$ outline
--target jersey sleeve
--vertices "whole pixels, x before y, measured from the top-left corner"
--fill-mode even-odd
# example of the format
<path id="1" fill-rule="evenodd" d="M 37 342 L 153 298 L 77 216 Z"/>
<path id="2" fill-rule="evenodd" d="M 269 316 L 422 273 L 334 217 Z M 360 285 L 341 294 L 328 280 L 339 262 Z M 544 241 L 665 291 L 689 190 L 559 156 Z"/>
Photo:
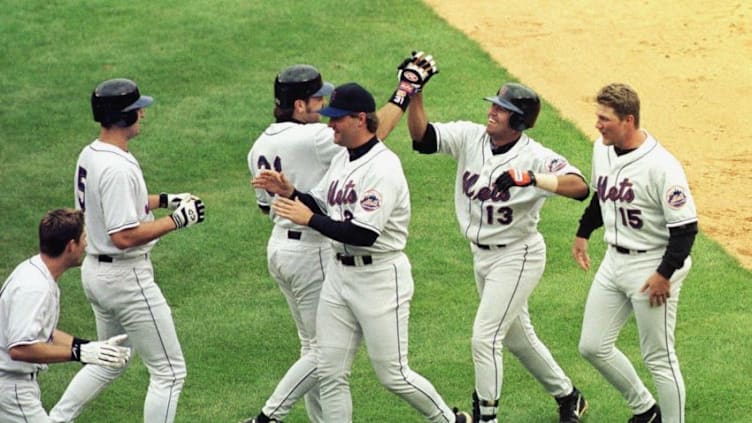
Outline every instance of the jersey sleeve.
<path id="1" fill-rule="evenodd" d="M 8 344 L 6 348 L 10 348 L 15 346 L 32 344 L 47 341 L 44 337 L 45 330 L 44 326 L 49 317 L 45 305 L 50 302 L 50 292 L 42 289 L 34 289 L 32 290 L 24 290 L 21 295 L 15 295 L 7 303 L 10 308 L 6 325 L 7 330 L 6 337 Z"/>
<path id="2" fill-rule="evenodd" d="M 661 173 L 654 178 L 662 183 L 656 185 L 662 190 L 654 194 L 660 199 L 667 228 L 677 227 L 697 221 L 696 207 L 683 169 L 680 163 L 674 157 L 669 157 L 663 161 L 663 165 L 652 167 Z"/>
<path id="3" fill-rule="evenodd" d="M 127 229 L 139 226 L 139 210 L 135 209 L 142 203 L 138 196 L 138 189 L 139 183 L 134 174 L 121 167 L 112 166 L 103 175 L 101 183 L 100 192 L 105 221 L 104 223 L 108 234 L 112 234 Z"/>
<path id="4" fill-rule="evenodd" d="M 358 204 L 353 211 L 352 223 L 356 225 L 372 231 L 380 235 L 384 229 L 398 204 L 409 204 L 409 197 L 405 199 L 405 191 L 400 187 L 406 187 L 406 182 L 403 178 L 403 173 L 400 162 L 392 157 L 392 160 L 384 160 L 367 172 L 367 178 L 357 183 L 363 187 L 359 192 Z"/>
<path id="5" fill-rule="evenodd" d="M 552 174 L 558 176 L 570 174 L 578 175 L 585 180 L 584 176 L 580 170 L 569 162 L 565 157 L 554 151 L 547 148 L 542 148 L 539 156 L 540 160 L 536 162 L 537 168 L 533 172 Z M 549 196 L 555 195 L 556 194 L 548 191 L 542 190 L 544 195 Z"/>
<path id="6" fill-rule="evenodd" d="M 476 140 L 485 133 L 485 129 L 481 125 L 466 121 L 457 121 L 448 123 L 431 123 L 436 131 L 438 151 L 450 155 L 459 161 L 464 149 L 464 143 L 471 142 Z"/>

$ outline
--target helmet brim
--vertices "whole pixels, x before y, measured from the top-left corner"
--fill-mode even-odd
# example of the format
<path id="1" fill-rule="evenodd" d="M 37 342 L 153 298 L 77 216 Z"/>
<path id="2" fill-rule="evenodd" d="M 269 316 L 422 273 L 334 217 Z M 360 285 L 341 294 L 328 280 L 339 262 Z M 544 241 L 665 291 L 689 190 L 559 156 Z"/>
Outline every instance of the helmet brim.
<path id="1" fill-rule="evenodd" d="M 123 109 L 122 112 L 126 112 L 144 108 L 150 106 L 154 102 L 153 97 L 149 96 L 141 95 L 137 101 Z"/>
<path id="2" fill-rule="evenodd" d="M 510 102 L 504 99 L 499 96 L 494 96 L 490 97 L 485 97 L 484 100 L 491 102 L 505 109 L 519 114 L 524 115 L 524 112 L 519 108 Z"/>

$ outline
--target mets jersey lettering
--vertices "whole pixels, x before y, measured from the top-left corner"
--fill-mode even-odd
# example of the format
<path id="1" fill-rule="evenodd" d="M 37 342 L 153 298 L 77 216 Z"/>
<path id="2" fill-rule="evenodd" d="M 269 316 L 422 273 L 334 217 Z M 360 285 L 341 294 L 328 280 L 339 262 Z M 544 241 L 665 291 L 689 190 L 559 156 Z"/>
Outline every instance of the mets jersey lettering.
<path id="1" fill-rule="evenodd" d="M 398 157 L 380 141 L 364 155 L 351 162 L 348 153 L 345 149 L 335 156 L 327 174 L 311 192 L 321 208 L 333 220 L 350 221 L 354 224 L 379 234 L 374 245 L 367 247 L 353 246 L 333 241 L 333 247 L 336 252 L 358 255 L 401 251 L 405 248 L 410 215 L 410 199 L 407 183 Z"/>
<path id="2" fill-rule="evenodd" d="M 560 155 L 537 142 L 523 133 L 514 146 L 506 153 L 493 155 L 491 141 L 483 125 L 470 122 L 459 121 L 447 123 L 432 123 L 437 135 L 438 151 L 450 155 L 458 162 L 455 183 L 455 211 L 461 231 L 469 241 L 480 244 L 508 244 L 536 233 L 540 210 L 546 198 L 554 193 L 535 188 L 523 188 L 513 187 L 501 193 L 494 187 L 494 181 L 504 172 L 511 168 L 515 168 L 556 175 L 575 174 L 582 176 L 581 172 Z"/>
<path id="3" fill-rule="evenodd" d="M 635 150 L 623 155 L 617 155 L 613 147 L 605 146 L 600 137 L 594 144 L 592 183 L 600 202 L 604 226 L 604 238 L 607 243 L 629 249 L 646 250 L 665 248 L 669 237 L 669 228 L 697 221 L 695 205 L 683 170 L 680 163 L 652 137 L 648 134 L 645 142 Z"/>

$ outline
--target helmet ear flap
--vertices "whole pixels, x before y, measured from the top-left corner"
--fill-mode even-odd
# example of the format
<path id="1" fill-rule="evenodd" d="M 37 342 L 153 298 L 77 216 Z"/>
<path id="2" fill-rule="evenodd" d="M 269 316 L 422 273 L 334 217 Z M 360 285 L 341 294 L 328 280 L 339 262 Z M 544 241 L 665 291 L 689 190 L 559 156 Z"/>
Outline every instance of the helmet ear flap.
<path id="1" fill-rule="evenodd" d="M 523 131 L 529 128 L 526 122 L 524 117 L 518 113 L 512 112 L 509 119 L 509 124 L 510 128 L 516 131 Z"/>

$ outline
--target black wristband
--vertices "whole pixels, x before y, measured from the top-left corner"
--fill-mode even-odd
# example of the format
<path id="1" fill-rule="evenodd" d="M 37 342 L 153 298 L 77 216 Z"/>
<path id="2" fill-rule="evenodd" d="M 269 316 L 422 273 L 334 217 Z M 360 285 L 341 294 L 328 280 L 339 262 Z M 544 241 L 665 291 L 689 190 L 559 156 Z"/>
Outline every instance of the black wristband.
<path id="1" fill-rule="evenodd" d="M 410 98 L 407 93 L 403 90 L 398 87 L 390 98 L 389 102 L 398 106 L 404 113 L 408 107 L 410 102 Z"/>
<path id="2" fill-rule="evenodd" d="M 530 177 L 531 181 L 531 185 L 536 186 L 537 186 L 537 180 L 535 174 L 532 170 L 528 170 L 528 173 Z"/>
<path id="3" fill-rule="evenodd" d="M 74 336 L 71 348 L 71 361 L 81 361 L 81 357 L 80 350 L 82 344 L 85 344 L 91 342 L 88 340 L 75 337 Z"/>
<path id="4" fill-rule="evenodd" d="M 164 192 L 163 192 L 159 194 L 159 208 L 167 208 L 168 206 L 168 194 Z"/>

